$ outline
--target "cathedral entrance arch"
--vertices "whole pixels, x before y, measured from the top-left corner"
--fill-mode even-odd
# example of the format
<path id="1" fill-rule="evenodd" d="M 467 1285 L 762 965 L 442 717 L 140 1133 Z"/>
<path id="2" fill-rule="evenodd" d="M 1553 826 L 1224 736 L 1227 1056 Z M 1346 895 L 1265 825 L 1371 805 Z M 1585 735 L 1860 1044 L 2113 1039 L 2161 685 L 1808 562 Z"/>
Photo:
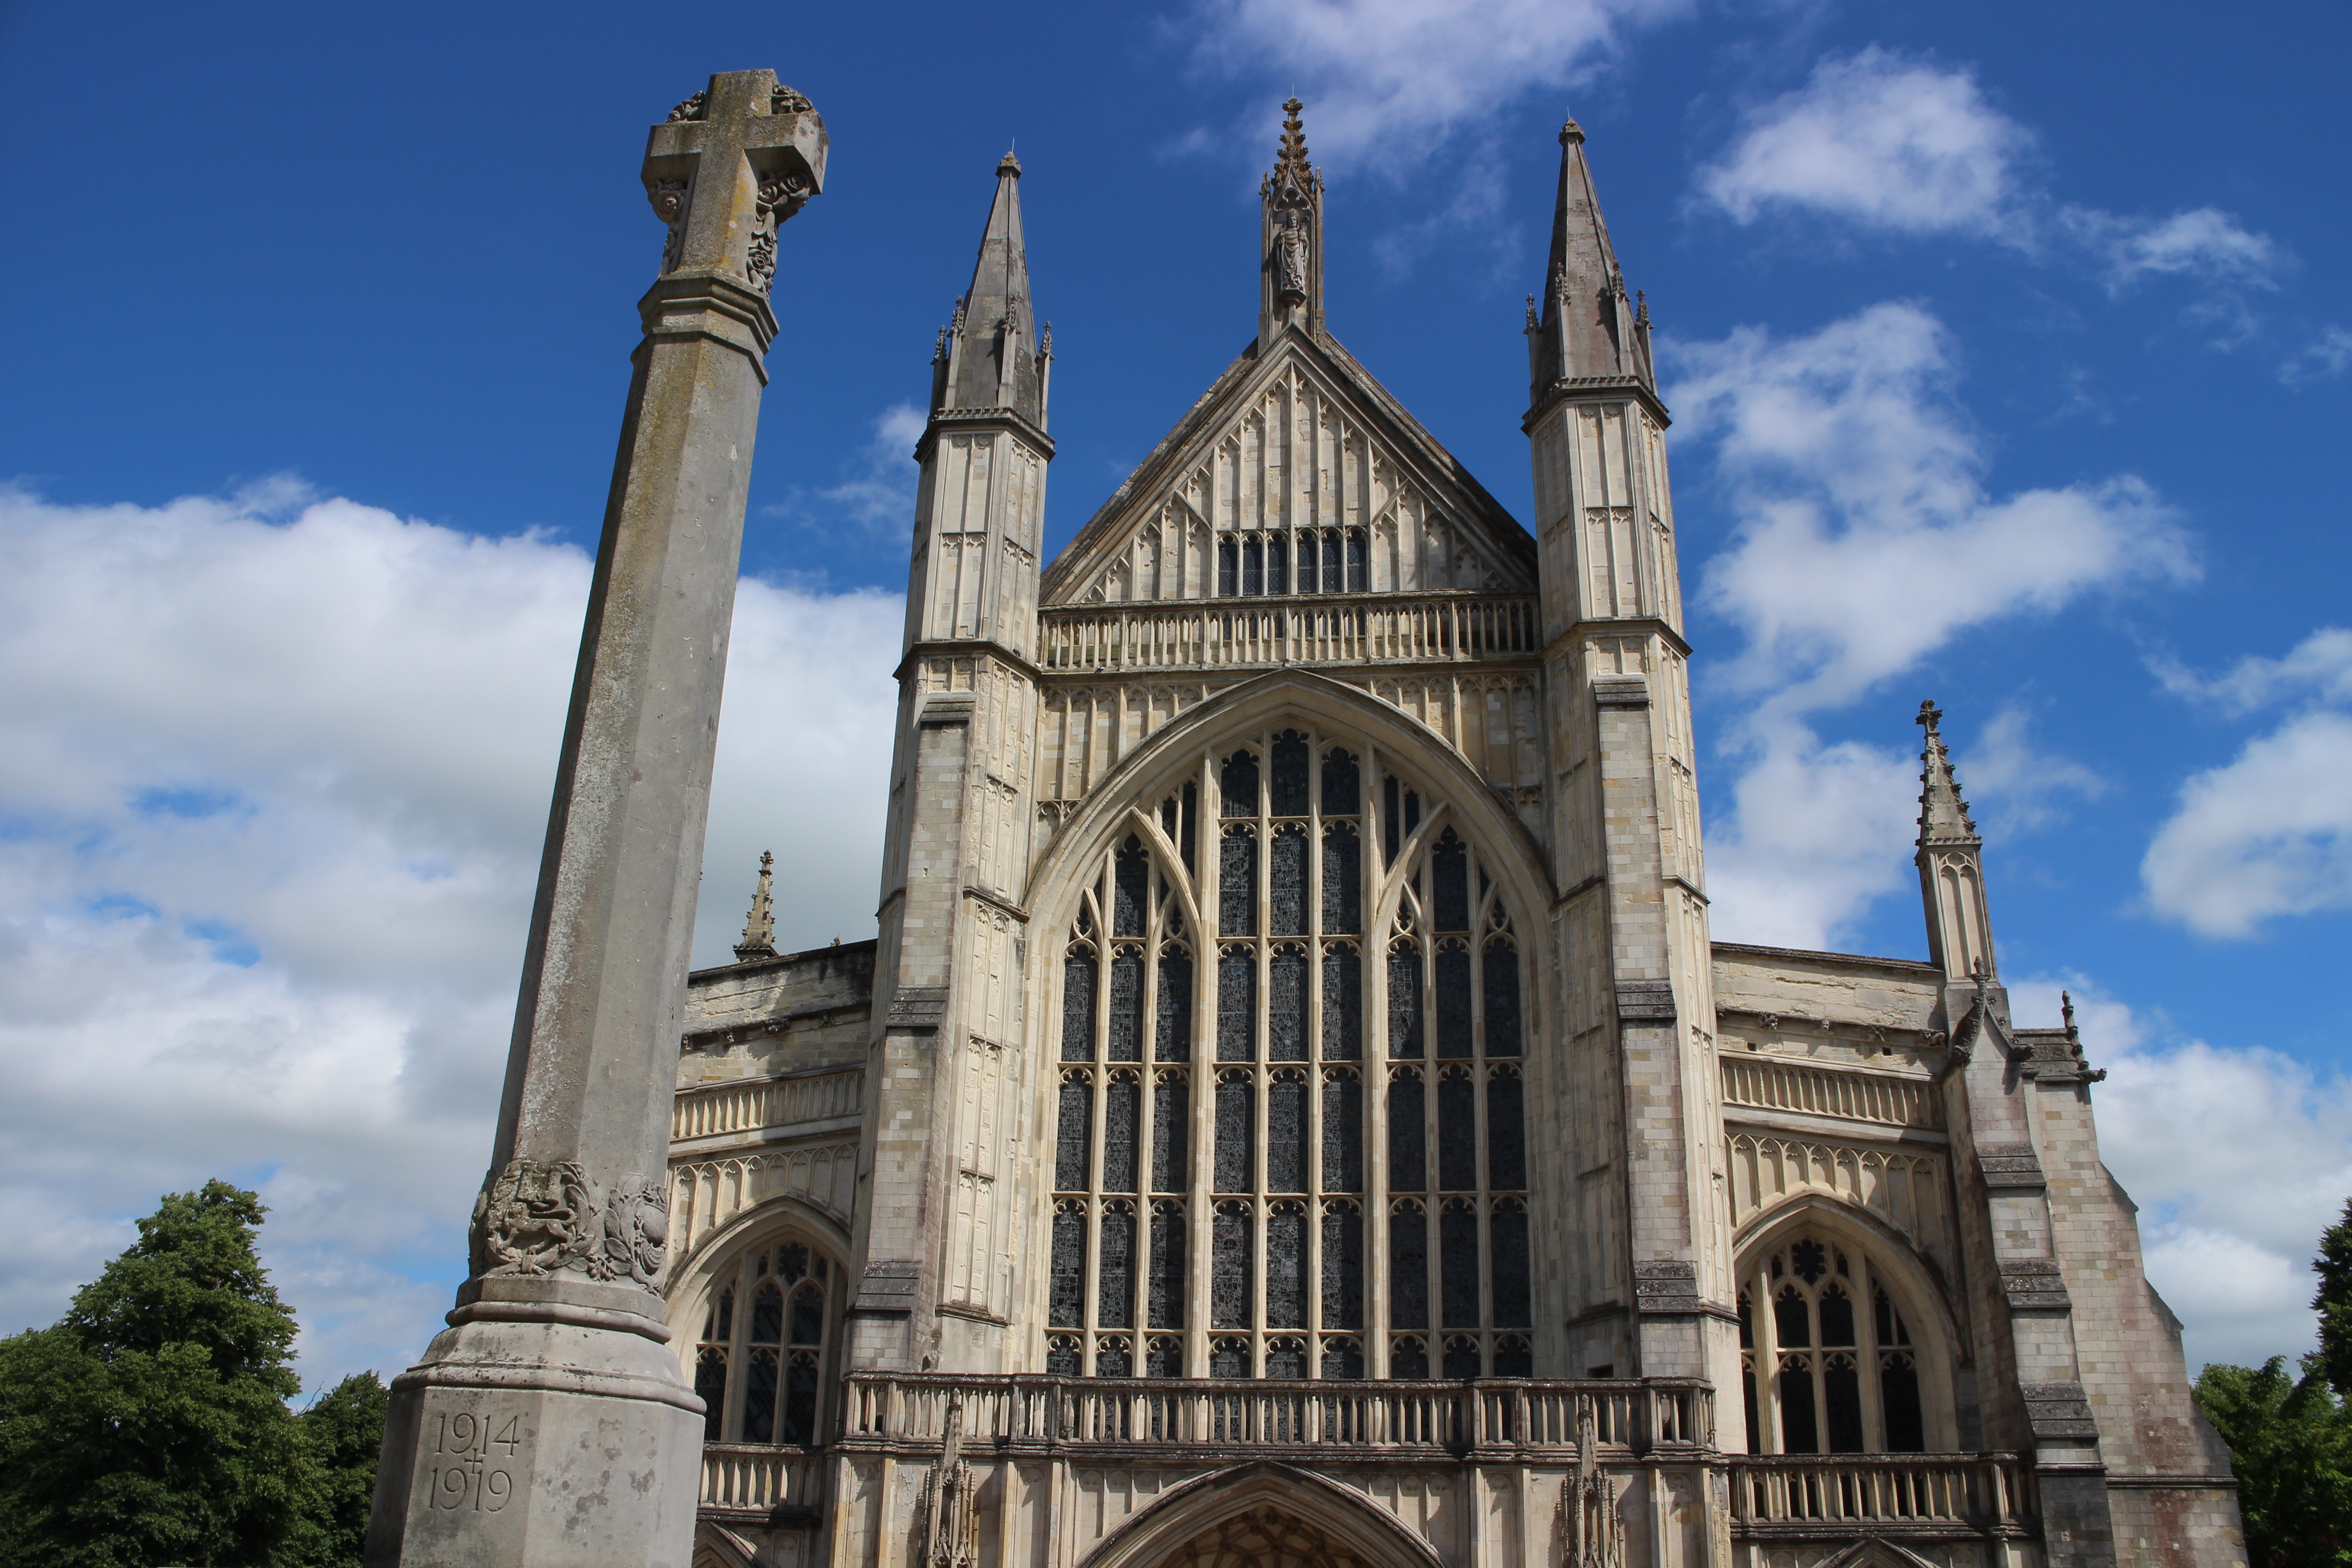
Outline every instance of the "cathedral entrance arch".
<path id="1" fill-rule="evenodd" d="M 1108 1536 L 1084 1559 L 1079 1568 L 1445 1568 L 1442 1556 L 1429 1542 L 1365 1497 L 1315 1472 L 1279 1463 L 1258 1462 L 1209 1474 L 1174 1489 Z"/>

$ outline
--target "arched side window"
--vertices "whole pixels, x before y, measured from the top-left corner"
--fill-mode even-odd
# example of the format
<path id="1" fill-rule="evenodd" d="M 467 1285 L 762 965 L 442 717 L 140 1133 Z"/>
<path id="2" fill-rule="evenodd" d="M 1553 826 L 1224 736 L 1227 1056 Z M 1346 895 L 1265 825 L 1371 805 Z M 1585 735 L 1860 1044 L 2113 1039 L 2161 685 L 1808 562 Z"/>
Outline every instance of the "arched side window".
<path id="1" fill-rule="evenodd" d="M 715 1282 L 695 1360 L 695 1391 L 706 1402 L 705 1441 L 814 1447 L 821 1445 L 832 1325 L 838 1317 L 834 1293 L 841 1281 L 839 1268 L 804 1243 L 785 1240 L 748 1249 Z"/>
<path id="2" fill-rule="evenodd" d="M 1066 939 L 1060 1012 L 1046 1370 L 1063 1375 L 1295 1377 L 1532 1376 L 1532 1288 L 1522 1068 L 1526 1030 L 1517 932 L 1493 872 L 1419 785 L 1392 773 L 1369 774 L 1360 742 L 1287 726 L 1226 744 L 1151 808 L 1168 848 L 1123 834 L 1091 870 Z"/>
<path id="3" fill-rule="evenodd" d="M 1921 1452 L 1926 1447 L 1918 1353 L 1902 1308 L 1872 1269 L 1867 1254 L 1833 1238 L 1804 1235 L 1760 1258 L 1741 1282 L 1738 1301 L 1748 1452 L 1755 1453 Z"/>

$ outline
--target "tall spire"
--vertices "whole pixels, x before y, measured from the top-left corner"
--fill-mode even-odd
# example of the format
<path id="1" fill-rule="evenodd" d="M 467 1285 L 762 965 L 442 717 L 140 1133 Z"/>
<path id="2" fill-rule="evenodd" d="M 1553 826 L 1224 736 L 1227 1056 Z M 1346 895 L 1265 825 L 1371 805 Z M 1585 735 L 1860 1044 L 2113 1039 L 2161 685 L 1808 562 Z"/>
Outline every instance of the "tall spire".
<path id="1" fill-rule="evenodd" d="M 935 374 L 934 409 L 1009 408 L 1042 429 L 1045 423 L 1046 358 L 1037 348 L 1035 314 L 1031 298 L 1018 188 L 1022 167 L 1010 151 L 997 165 L 998 184 L 970 289 L 959 302 L 945 341 L 947 359 Z"/>
<path id="2" fill-rule="evenodd" d="M 772 852 L 762 851 L 755 891 L 742 936 L 733 950 L 739 962 L 778 956 L 773 943 L 774 925 L 772 910 Z"/>
<path id="3" fill-rule="evenodd" d="M 1924 728 L 1925 737 L 1917 843 L 1919 847 L 1962 845 L 1980 847 L 1982 843 L 1951 767 L 1947 748 L 1938 730 L 1942 712 L 1930 700 L 1924 700 L 1915 721 Z"/>
<path id="4" fill-rule="evenodd" d="M 1262 298 L 1259 343 L 1263 349 L 1283 325 L 1293 325 L 1313 336 L 1324 331 L 1322 291 L 1322 174 L 1311 163 L 1303 132 L 1300 100 L 1294 96 L 1284 103 L 1285 118 L 1275 167 L 1262 181 Z"/>
<path id="5" fill-rule="evenodd" d="M 1604 220 L 1584 150 L 1584 132 L 1571 118 L 1559 133 L 1562 154 L 1546 284 L 1539 314 L 1529 327 L 1531 400 L 1539 402 L 1547 389 L 1567 381 L 1632 380 L 1655 395 L 1646 306 L 1638 307 L 1627 290 Z"/>

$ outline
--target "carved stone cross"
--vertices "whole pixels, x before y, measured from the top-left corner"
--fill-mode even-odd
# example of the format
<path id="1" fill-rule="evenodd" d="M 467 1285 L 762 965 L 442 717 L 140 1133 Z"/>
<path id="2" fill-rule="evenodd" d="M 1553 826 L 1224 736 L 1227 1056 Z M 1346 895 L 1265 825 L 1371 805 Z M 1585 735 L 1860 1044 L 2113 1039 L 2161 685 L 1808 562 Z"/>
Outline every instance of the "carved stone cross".
<path id="1" fill-rule="evenodd" d="M 663 273 L 705 270 L 733 275 L 764 295 L 773 276 L 776 229 L 821 188 L 826 135 L 808 100 L 762 70 L 719 74 L 709 88 L 678 104 L 667 123 L 652 128 L 643 175 L 650 201 L 671 232 L 664 255 Z"/>

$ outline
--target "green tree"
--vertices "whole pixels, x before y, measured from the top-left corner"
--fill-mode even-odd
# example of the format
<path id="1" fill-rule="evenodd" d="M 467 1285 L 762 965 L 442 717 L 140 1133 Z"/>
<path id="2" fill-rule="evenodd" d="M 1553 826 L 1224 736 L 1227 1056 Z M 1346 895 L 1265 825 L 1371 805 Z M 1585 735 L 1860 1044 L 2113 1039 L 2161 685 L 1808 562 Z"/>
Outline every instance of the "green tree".
<path id="1" fill-rule="evenodd" d="M 0 1565 L 49 1568 L 242 1568 L 310 1557 L 318 1544 L 324 1479 L 313 1443 L 285 1404 L 300 1387 L 289 1362 L 297 1323 L 268 1282 L 254 1245 L 265 1211 L 255 1194 L 214 1180 L 197 1193 L 166 1194 L 155 1215 L 139 1222 L 140 1239 L 79 1293 L 63 1321 L 0 1342 Z"/>
<path id="2" fill-rule="evenodd" d="M 280 1558 L 286 1568 L 358 1568 L 371 1510 L 378 1458 L 387 1415 L 389 1393 L 373 1372 L 350 1375 L 303 1412 L 299 1420 L 321 1475 L 310 1520 L 314 1526 L 306 1556 Z"/>
<path id="3" fill-rule="evenodd" d="M 2194 1398 L 2231 1447 L 2251 1568 L 2352 1568 L 2352 1410 L 2337 1398 L 2318 1369 L 2316 1355 L 2304 1358 L 2305 1376 L 2290 1378 L 2284 1357 L 2273 1357 L 2259 1370 L 2212 1363 L 2198 1377 Z"/>
<path id="4" fill-rule="evenodd" d="M 2313 1268 L 2322 1279 L 2313 1304 L 2319 1313 L 2317 1361 L 2321 1371 L 2338 1396 L 2352 1401 L 2352 1199 L 2347 1199 L 2343 1218 L 2323 1233 Z"/>

